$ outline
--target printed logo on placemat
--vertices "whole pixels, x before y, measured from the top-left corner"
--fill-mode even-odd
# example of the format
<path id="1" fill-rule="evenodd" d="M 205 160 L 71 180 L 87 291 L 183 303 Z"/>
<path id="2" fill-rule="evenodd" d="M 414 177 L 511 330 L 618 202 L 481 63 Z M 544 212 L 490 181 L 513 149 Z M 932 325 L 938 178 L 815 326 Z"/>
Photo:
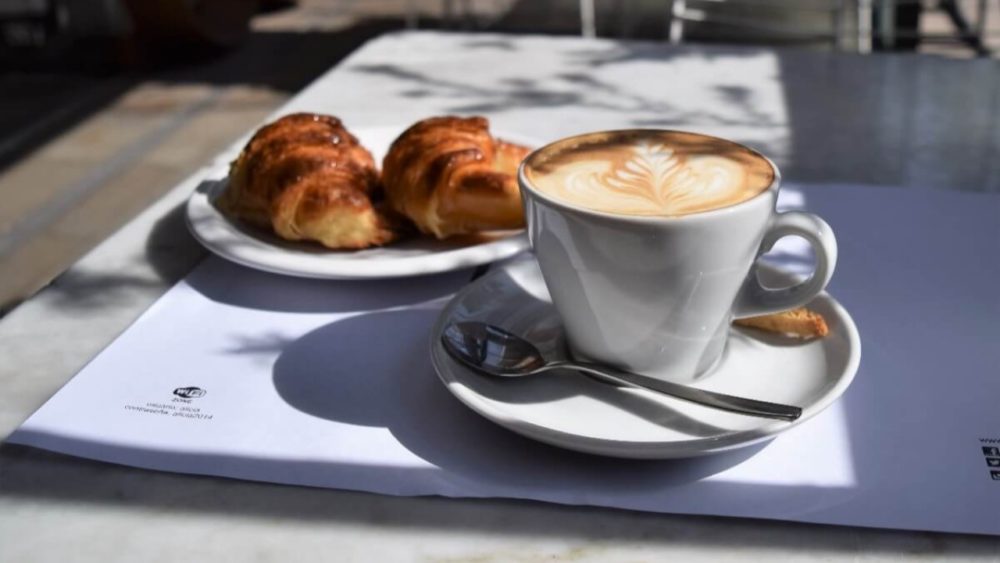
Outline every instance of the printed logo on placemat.
<path id="1" fill-rule="evenodd" d="M 1000 468 L 1000 446 L 988 444 L 1000 444 L 1000 439 L 996 438 L 980 438 L 981 447 L 981 451 L 985 458 L 987 466 L 991 468 Z M 995 469 L 991 469 L 990 472 L 991 479 L 995 481 L 1000 481 L 1000 470 Z"/>
<path id="2" fill-rule="evenodd" d="M 183 387 L 175 389 L 173 392 L 174 395 L 187 399 L 203 397 L 206 393 L 205 390 L 198 387 L 191 386 L 189 387 Z"/>

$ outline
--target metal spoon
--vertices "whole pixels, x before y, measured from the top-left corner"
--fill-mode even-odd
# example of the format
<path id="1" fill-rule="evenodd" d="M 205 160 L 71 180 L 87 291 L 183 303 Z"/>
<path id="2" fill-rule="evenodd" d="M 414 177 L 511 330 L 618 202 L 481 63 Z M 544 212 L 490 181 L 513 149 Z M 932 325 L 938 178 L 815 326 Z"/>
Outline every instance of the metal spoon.
<path id="1" fill-rule="evenodd" d="M 509 377 L 533 375 L 556 369 L 576 370 L 604 381 L 626 386 L 651 390 L 699 404 L 733 412 L 754 416 L 792 421 L 801 417 L 802 409 L 797 407 L 738 397 L 699 389 L 594 364 L 571 361 L 546 361 L 538 349 L 528 341 L 495 326 L 477 322 L 463 322 L 450 324 L 442 334 L 441 341 L 446 351 L 455 359 L 470 369 L 487 375 Z"/>

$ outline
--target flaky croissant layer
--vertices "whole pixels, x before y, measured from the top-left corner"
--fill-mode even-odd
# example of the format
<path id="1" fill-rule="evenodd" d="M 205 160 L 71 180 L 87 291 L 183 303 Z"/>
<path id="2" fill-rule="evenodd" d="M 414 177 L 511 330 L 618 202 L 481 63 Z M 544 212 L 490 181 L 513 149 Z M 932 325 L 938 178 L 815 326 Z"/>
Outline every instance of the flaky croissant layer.
<path id="1" fill-rule="evenodd" d="M 487 119 L 480 117 L 464 118 L 448 116 L 426 119 L 414 124 L 394 141 L 384 159 L 382 178 L 387 200 L 394 210 L 410 219 L 420 231 L 441 238 L 487 230 L 523 228 L 524 220 L 516 177 L 517 167 L 530 150 L 524 147 L 494 139 L 490 133 Z"/>
<path id="2" fill-rule="evenodd" d="M 379 209 L 375 202 L 380 195 L 377 170 L 372 156 L 335 116 L 298 113 L 283 117 L 257 131 L 231 166 L 229 185 L 217 204 L 228 214 L 261 227 L 270 228 L 279 236 L 288 240 L 315 240 L 331 249 L 354 249 L 385 244 L 397 238 L 400 232 L 399 222 Z"/>

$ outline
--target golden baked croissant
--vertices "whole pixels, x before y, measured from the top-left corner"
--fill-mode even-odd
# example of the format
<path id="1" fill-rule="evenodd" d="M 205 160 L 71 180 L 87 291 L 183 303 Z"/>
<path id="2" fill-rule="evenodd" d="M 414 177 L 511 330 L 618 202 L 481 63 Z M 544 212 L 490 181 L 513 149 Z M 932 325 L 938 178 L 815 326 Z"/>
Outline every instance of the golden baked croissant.
<path id="1" fill-rule="evenodd" d="M 414 222 L 421 231 L 439 238 L 485 230 L 521 228 L 525 225 L 516 175 L 517 167 L 530 149 L 494 139 L 489 132 L 487 119 L 480 117 L 463 118 L 448 116 L 425 119 L 411 126 L 393 142 L 383 162 L 383 182 L 387 200 L 394 209 Z"/>
<path id="2" fill-rule="evenodd" d="M 373 157 L 344 127 L 338 118 L 326 115 L 298 113 L 283 117 L 257 131 L 231 166 L 228 186 L 219 201 L 220 208 L 231 215 L 258 226 L 272 228 L 277 235 L 288 240 L 314 240 L 330 248 L 354 249 L 384 244 L 396 238 L 399 232 L 397 221 L 377 208 L 372 199 L 381 195 Z"/>

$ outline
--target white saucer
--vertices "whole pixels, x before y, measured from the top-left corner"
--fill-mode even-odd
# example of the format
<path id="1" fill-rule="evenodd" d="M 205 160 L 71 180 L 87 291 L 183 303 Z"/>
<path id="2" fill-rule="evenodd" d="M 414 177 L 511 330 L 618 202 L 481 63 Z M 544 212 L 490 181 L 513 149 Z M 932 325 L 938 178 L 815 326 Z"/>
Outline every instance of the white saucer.
<path id="1" fill-rule="evenodd" d="M 445 308 L 432 331 L 431 360 L 442 381 L 459 400 L 483 416 L 519 434 L 560 447 L 594 454 L 630 458 L 678 458 L 704 455 L 745 446 L 767 439 L 821 413 L 844 393 L 856 373 L 860 358 L 860 338 L 849 313 L 826 292 L 808 305 L 825 317 L 832 332 L 826 337 L 806 342 L 751 330 L 733 329 L 726 353 L 715 370 L 698 381 L 694 386 L 730 394 L 803 407 L 803 416 L 793 423 L 733 414 L 644 391 L 619 388 L 596 382 L 571 372 L 516 379 L 489 378 L 468 370 L 451 359 L 440 344 L 440 335 L 449 323 L 476 320 L 501 326 L 536 343 L 548 359 L 565 356 L 561 323 L 552 305 L 536 262 L 532 258 L 505 264 L 460 291 Z"/>
<path id="2" fill-rule="evenodd" d="M 231 220 L 215 207 L 214 202 L 225 187 L 227 169 L 220 168 L 214 181 L 204 182 L 188 200 L 186 208 L 187 225 L 194 237 L 209 250 L 222 257 L 245 266 L 275 273 L 301 277 L 333 279 L 353 279 L 401 277 L 436 273 L 479 265 L 510 257 L 528 248 L 528 241 L 521 230 L 496 232 L 474 237 L 441 241 L 421 237 L 383 247 L 354 251 L 333 251 L 313 243 L 285 241 L 269 232 Z M 405 127 L 360 129 L 353 132 L 379 163 L 393 140 L 403 131 Z M 519 135 L 500 132 L 497 137 L 530 146 L 539 146 L 538 142 Z"/>

